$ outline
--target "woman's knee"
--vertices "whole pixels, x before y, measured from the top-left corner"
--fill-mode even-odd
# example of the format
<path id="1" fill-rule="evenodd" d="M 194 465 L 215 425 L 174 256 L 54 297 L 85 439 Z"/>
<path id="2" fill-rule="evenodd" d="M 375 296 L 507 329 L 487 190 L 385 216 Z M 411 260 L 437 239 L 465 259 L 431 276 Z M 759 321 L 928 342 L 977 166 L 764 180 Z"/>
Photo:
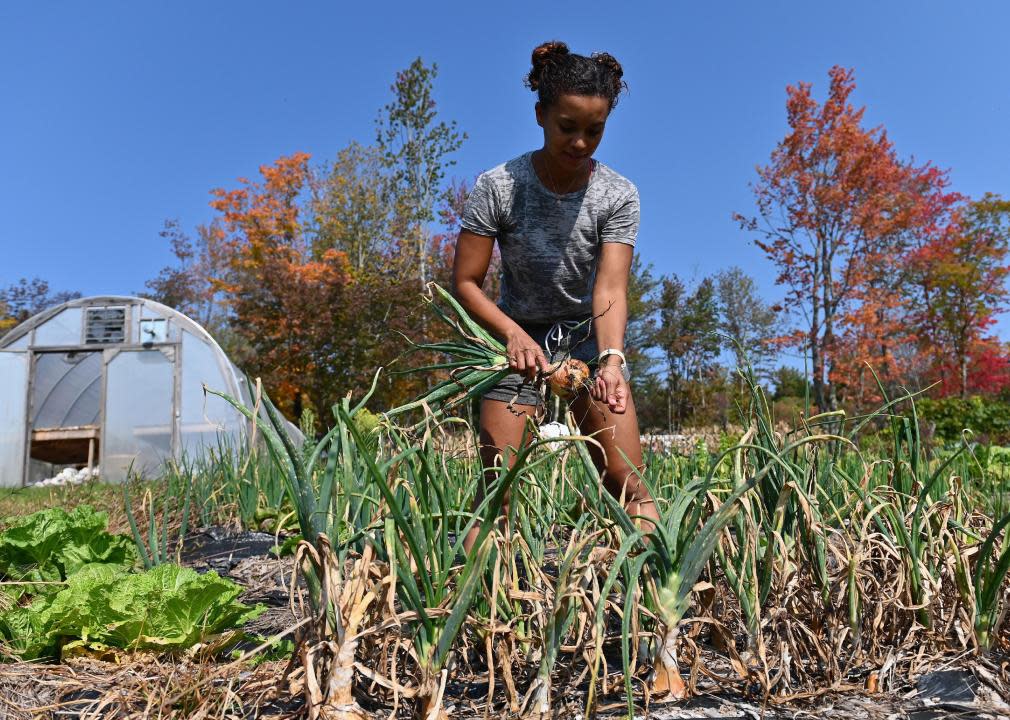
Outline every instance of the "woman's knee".
<path id="1" fill-rule="evenodd" d="M 647 500 L 652 498 L 642 478 L 644 467 L 637 469 L 630 467 L 622 462 L 618 468 L 607 468 L 604 474 L 605 485 L 612 494 L 617 495 L 623 494 L 628 500 Z"/>

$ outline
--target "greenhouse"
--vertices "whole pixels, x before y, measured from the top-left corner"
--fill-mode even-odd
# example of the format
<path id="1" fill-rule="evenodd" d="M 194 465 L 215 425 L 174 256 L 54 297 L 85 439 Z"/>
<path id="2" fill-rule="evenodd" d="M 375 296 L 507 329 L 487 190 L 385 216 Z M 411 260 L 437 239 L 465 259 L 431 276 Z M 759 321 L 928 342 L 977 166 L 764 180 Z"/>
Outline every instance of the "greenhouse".
<path id="1" fill-rule="evenodd" d="M 33 485 L 69 468 L 86 469 L 106 482 L 122 482 L 129 473 L 153 475 L 168 458 L 194 458 L 223 443 L 238 448 L 248 424 L 226 400 L 203 391 L 205 386 L 252 404 L 246 379 L 205 329 L 183 314 L 154 301 L 134 297 L 104 296 L 77 299 L 45 311 L 15 327 L 0 340 L 0 486 Z"/>

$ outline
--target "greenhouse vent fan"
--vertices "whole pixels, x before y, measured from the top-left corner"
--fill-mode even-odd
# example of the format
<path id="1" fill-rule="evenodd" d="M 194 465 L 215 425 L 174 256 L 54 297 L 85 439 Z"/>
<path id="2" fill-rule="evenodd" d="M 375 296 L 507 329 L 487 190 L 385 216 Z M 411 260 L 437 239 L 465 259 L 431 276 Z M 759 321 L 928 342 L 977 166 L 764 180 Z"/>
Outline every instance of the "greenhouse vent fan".
<path id="1" fill-rule="evenodd" d="M 87 308 L 86 315 L 85 344 L 107 344 L 124 343 L 125 337 L 126 307 L 107 307 L 105 308 Z"/>

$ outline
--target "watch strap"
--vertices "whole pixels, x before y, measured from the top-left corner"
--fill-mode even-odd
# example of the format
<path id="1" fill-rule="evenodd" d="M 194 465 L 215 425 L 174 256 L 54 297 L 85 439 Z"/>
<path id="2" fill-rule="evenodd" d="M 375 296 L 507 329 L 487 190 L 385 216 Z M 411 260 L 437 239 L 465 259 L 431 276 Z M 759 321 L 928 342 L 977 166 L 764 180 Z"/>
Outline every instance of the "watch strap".
<path id="1" fill-rule="evenodd" d="M 621 350 L 609 348 L 602 351 L 599 355 L 597 360 L 600 368 L 604 367 L 602 362 L 604 358 L 610 355 L 615 355 L 619 357 L 621 361 L 619 366 L 618 366 L 623 378 L 626 382 L 630 381 L 630 370 L 627 363 L 625 354 Z"/>
<path id="2" fill-rule="evenodd" d="M 619 357 L 622 365 L 626 365 L 626 357 L 624 353 L 620 350 L 612 348 L 609 348 L 604 350 L 599 354 L 598 358 L 598 362 L 602 363 L 604 358 L 610 355 L 615 355 Z"/>

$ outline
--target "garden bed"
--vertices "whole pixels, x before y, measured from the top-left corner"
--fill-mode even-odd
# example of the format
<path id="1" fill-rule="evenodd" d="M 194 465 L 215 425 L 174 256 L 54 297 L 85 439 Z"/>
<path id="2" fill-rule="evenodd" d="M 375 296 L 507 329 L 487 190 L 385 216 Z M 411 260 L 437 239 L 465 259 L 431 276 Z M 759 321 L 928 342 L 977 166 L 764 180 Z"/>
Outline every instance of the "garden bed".
<path id="1" fill-rule="evenodd" d="M 173 717 L 282 718 L 305 716 L 304 696 L 292 693 L 283 678 L 289 662 L 284 658 L 253 663 L 247 660 L 211 660 L 192 653 L 168 655 L 145 652 L 122 652 L 100 657 L 88 655 L 67 658 L 61 663 L 13 663 L 0 666 L 0 720 L 27 720 L 40 717 L 67 718 Z M 762 703 L 760 698 L 720 691 L 719 685 L 703 673 L 699 676 L 696 696 L 685 702 L 652 704 L 647 715 L 658 720 L 697 718 L 819 718 L 932 720 L 946 717 L 1003 718 L 1010 716 L 1006 683 L 1010 658 L 936 658 L 937 668 L 912 681 L 899 682 L 890 693 L 867 693 L 856 683 L 849 690 L 797 695 Z M 291 558 L 277 558 L 272 552 L 275 536 L 214 527 L 191 533 L 184 542 L 183 563 L 199 571 L 212 570 L 242 585 L 242 602 L 267 605 L 267 610 L 244 628 L 249 632 L 269 637 L 289 631 L 299 620 L 290 604 Z M 487 706 L 488 673 L 449 683 L 445 702 L 457 718 L 501 717 L 508 713 L 508 700 L 500 677 L 493 707 Z M 586 682 L 561 685 L 555 705 L 558 718 L 582 718 L 587 694 Z M 363 707 L 376 718 L 389 718 L 393 709 L 360 680 L 357 694 Z M 627 706 L 619 692 L 598 700 L 597 718 L 626 717 Z M 702 664 L 708 672 L 732 672 L 723 654 L 717 653 L 698 637 Z M 406 718 L 411 714 L 405 703 L 395 715 Z M 635 717 L 647 716 L 640 708 Z"/>

